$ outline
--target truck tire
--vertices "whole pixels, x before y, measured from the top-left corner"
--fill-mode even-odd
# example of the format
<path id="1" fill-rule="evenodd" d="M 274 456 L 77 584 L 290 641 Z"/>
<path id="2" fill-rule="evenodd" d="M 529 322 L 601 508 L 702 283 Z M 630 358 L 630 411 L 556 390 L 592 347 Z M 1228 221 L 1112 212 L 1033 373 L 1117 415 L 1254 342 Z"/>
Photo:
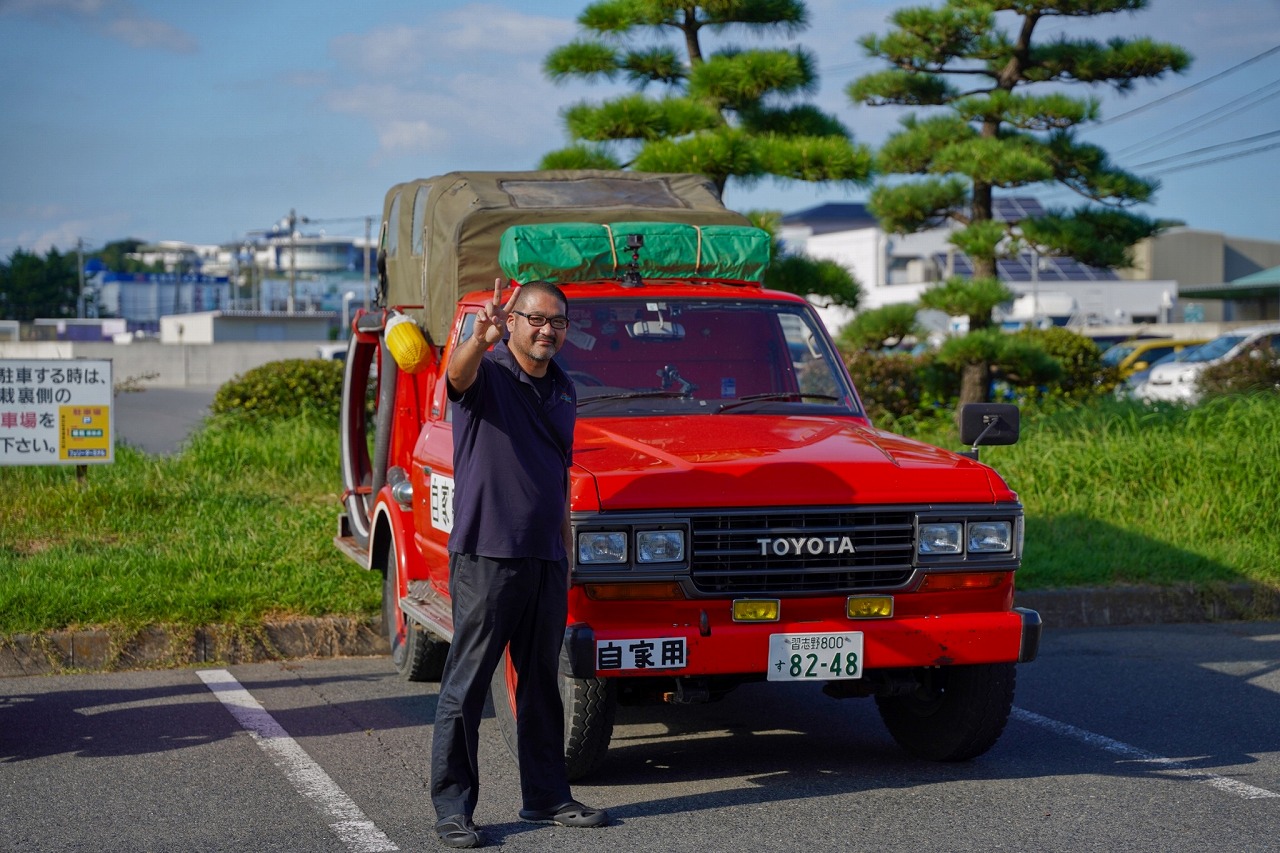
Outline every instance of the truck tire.
<path id="1" fill-rule="evenodd" d="M 417 623 L 409 619 L 399 605 L 400 595 L 394 542 L 388 549 L 382 596 L 382 625 L 389 642 L 392 662 L 402 680 L 414 682 L 440 681 L 448 651 L 448 643 L 434 636 Z"/>
<path id="2" fill-rule="evenodd" d="M 340 429 L 341 472 L 345 508 L 351 535 L 361 548 L 367 548 L 370 531 L 370 512 L 373 502 L 372 486 L 373 476 L 368 439 L 367 404 L 370 369 L 377 346 L 360 340 L 358 335 L 352 334 L 348 343 L 341 400 Z"/>
<path id="3" fill-rule="evenodd" d="M 983 665 L 953 666 L 924 670 L 921 687 L 910 695 L 877 697 L 876 701 L 880 715 L 890 734 L 899 745 L 916 757 L 938 761 L 965 761 L 983 754 L 995 744 L 1004 729 L 1012 708 L 1016 674 L 1014 664 L 987 664 Z"/>
<path id="4" fill-rule="evenodd" d="M 583 779 L 599 768 L 606 756 L 613 729 L 617 705 L 616 691 L 612 680 L 592 678 L 580 679 L 567 677 L 561 674 L 560 689 L 565 715 L 564 733 L 566 768 L 570 782 Z M 491 696 L 499 726 L 511 755 L 518 765 L 515 700 L 516 674 L 505 651 L 491 681 Z"/>

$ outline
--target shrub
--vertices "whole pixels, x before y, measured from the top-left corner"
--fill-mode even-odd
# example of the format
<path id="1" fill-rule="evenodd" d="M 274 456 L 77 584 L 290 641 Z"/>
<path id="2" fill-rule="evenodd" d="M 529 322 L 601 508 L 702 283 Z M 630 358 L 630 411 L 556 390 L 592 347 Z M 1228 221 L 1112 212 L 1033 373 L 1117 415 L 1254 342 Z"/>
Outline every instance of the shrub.
<path id="1" fill-rule="evenodd" d="M 1205 398 L 1239 394 L 1263 393 L 1280 391 L 1280 353 L 1264 345 L 1258 345 L 1228 361 L 1206 367 L 1198 379 L 1200 394 Z"/>
<path id="2" fill-rule="evenodd" d="M 959 385 L 958 374 L 938 363 L 933 353 L 920 354 L 852 352 L 844 354 L 845 361 L 869 416 L 881 426 L 893 429 L 906 425 L 902 422 L 949 415 Z"/>
<path id="3" fill-rule="evenodd" d="M 1062 372 L 1057 381 L 1044 388 L 1033 389 L 1030 397 L 1061 397 L 1074 402 L 1112 394 L 1119 381 L 1118 372 L 1113 368 L 1105 366 L 1101 360 L 1101 350 L 1090 338 L 1057 326 L 1046 329 L 1027 328 L 1016 333 L 1014 337 L 1025 339 L 1034 343 L 1060 363 Z"/>
<path id="4" fill-rule="evenodd" d="M 265 364 L 250 370 L 226 383 L 216 392 L 211 408 L 213 414 L 244 418 L 250 420 L 281 420 L 294 417 L 303 412 L 337 420 L 339 416 L 345 365 L 341 361 L 318 359 L 289 359 Z"/>

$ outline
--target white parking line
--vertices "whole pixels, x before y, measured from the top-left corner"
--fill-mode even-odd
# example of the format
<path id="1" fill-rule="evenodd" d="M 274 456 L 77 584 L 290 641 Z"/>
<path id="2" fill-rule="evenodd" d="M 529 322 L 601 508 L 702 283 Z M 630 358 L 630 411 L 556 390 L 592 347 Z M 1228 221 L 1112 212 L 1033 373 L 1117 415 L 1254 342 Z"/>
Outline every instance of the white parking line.
<path id="1" fill-rule="evenodd" d="M 1128 759 L 1157 765 L 1175 775 L 1193 780 L 1245 799 L 1280 798 L 1280 793 L 1246 784 L 1233 779 L 1193 768 L 1181 761 L 1160 756 L 1109 738 L 1015 707 L 1012 711 L 1012 718 L 1055 732 Z"/>
<path id="2" fill-rule="evenodd" d="M 359 808 L 307 754 L 247 690 L 226 670 L 198 670 L 197 674 L 277 767 L 284 773 L 296 790 L 330 821 L 330 827 L 352 853 L 375 853 L 400 850 Z"/>

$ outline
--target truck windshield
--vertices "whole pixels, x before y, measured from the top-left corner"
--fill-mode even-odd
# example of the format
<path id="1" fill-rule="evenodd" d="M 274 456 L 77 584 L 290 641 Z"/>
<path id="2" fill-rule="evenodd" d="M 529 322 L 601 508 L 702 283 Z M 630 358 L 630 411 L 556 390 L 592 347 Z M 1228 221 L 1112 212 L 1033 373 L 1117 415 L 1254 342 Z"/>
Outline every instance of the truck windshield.
<path id="1" fill-rule="evenodd" d="M 816 314 L 804 305 L 747 300 L 640 299 L 572 300 L 569 309 L 570 324 L 565 343 L 556 359 L 576 382 L 580 417 L 656 414 L 791 413 L 818 411 L 862 415 L 838 356 L 833 350 Z"/>

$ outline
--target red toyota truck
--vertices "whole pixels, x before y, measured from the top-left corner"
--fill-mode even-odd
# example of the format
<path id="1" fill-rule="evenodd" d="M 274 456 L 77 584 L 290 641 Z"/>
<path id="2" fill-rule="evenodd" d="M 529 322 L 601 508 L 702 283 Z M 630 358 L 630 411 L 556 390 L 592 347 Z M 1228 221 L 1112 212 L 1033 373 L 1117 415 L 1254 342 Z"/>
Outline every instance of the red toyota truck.
<path id="1" fill-rule="evenodd" d="M 963 452 L 947 451 L 874 428 L 823 323 L 803 297 L 762 288 L 771 238 L 722 204 L 711 182 L 699 176 L 600 171 L 458 172 L 397 185 L 387 193 L 380 237 L 377 307 L 355 317 L 346 363 L 342 424 L 343 507 L 336 544 L 362 565 L 384 575 L 382 615 L 396 670 L 409 680 L 438 680 L 452 632 L 446 546 L 453 515 L 452 427 L 445 369 L 500 274 L 514 286 L 535 279 L 553 280 L 567 293 L 571 325 L 558 359 L 577 383 L 578 415 L 571 472 L 572 580 L 561 665 L 568 767 L 575 780 L 596 769 L 605 757 L 618 704 L 710 702 L 746 682 L 817 682 L 830 697 L 873 697 L 891 737 L 917 757 L 953 761 L 977 757 L 997 742 L 1012 708 L 1016 664 L 1035 659 L 1042 625 L 1036 612 L 1014 606 L 1014 581 L 1023 546 L 1023 506 L 997 473 L 977 459 L 979 444 L 1007 444 L 1017 439 L 1017 408 L 972 405 L 961 412 Z M 514 741 L 514 671 L 504 663 L 492 682 L 493 701 L 508 744 Z"/>

